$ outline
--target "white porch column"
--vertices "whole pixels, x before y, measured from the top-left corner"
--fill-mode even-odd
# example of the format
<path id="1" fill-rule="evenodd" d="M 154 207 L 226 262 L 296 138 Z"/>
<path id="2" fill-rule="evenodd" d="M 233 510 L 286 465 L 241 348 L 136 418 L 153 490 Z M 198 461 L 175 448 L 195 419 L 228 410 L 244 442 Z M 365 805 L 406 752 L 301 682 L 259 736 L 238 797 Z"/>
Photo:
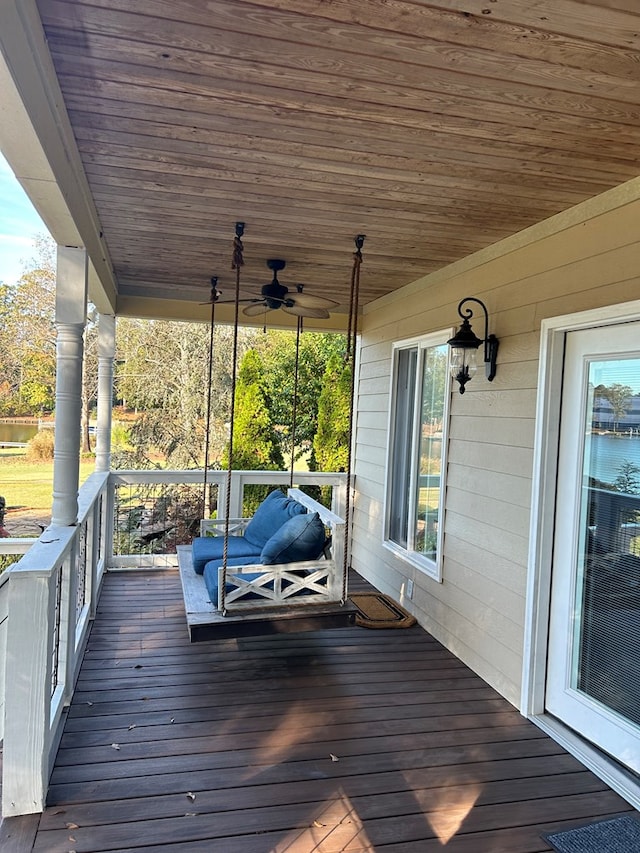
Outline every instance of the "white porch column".
<path id="1" fill-rule="evenodd" d="M 77 522 L 81 436 L 80 428 L 82 407 L 81 392 L 82 388 L 83 334 L 85 326 L 87 306 L 87 258 L 85 249 L 58 246 L 57 255 L 56 309 L 57 343 L 55 431 L 53 484 L 52 524 L 67 526 Z"/>
<path id="2" fill-rule="evenodd" d="M 5 720 L 2 799 L 2 812 L 4 817 L 40 812 L 45 808 L 50 768 L 51 663 L 53 658 L 53 634 L 55 629 L 51 622 L 56 612 L 56 586 L 46 571 L 25 572 L 18 570 L 11 574 L 8 585 L 8 611 L 10 615 L 6 637 L 7 676 L 14 678 L 7 685 L 5 700 Z"/>
<path id="3" fill-rule="evenodd" d="M 95 471 L 100 472 L 109 472 L 111 462 L 111 437 L 114 367 L 115 351 L 115 316 L 111 315 L 101 314 L 99 318 L 98 333 L 98 382 L 97 405 L 97 431 Z"/>

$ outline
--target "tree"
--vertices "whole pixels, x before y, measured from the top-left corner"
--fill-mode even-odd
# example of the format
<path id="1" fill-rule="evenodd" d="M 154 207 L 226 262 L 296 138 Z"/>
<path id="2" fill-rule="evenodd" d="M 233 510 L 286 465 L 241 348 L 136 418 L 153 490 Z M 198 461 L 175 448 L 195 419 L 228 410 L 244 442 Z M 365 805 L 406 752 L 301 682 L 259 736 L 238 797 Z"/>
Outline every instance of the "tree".
<path id="1" fill-rule="evenodd" d="M 327 363 L 334 356 L 343 356 L 346 344 L 344 335 L 332 333 L 318 333 L 304 332 L 300 337 L 298 361 L 298 382 L 295 431 L 296 459 L 312 450 L 318 422 L 318 407 Z M 272 418 L 279 428 L 283 450 L 287 459 L 291 459 L 292 449 L 295 371 L 296 353 L 296 334 L 288 331 L 271 331 L 256 343 L 265 367 L 265 379 L 271 401 Z"/>
<path id="2" fill-rule="evenodd" d="M 236 387 L 232 459 L 233 467 L 240 470 L 282 470 L 284 463 L 280 447 L 280 442 L 271 417 L 271 401 L 267 391 L 263 363 L 258 353 L 254 350 L 248 350 L 245 354 L 239 368 Z M 223 461 L 224 466 L 228 465 L 229 446 L 227 443 Z"/>
<path id="3" fill-rule="evenodd" d="M 329 360 L 324 374 L 318 404 L 318 413 L 317 430 L 313 444 L 314 454 L 317 466 L 322 471 L 346 471 L 348 463 L 350 401 L 351 391 L 351 365 L 340 356 L 334 353 Z"/>
<path id="4" fill-rule="evenodd" d="M 53 409 L 55 398 L 56 350 L 55 308 L 55 245 L 49 237 L 41 236 L 36 239 L 36 254 L 16 284 L 0 286 L 0 310 L 2 317 L 0 328 L 0 351 L 2 355 L 2 378 L 0 382 L 0 407 L 4 415 L 37 415 Z"/>
<path id="5" fill-rule="evenodd" d="M 119 318 L 117 324 L 116 347 L 116 399 L 140 414 L 131 429 L 130 436 L 134 449 L 115 464 L 149 467 L 151 463 L 150 454 L 154 448 L 171 464 L 177 467 L 201 467 L 204 461 L 210 330 L 207 324 Z M 230 356 L 233 330 L 229 327 L 217 326 L 214 336 L 212 380 L 212 417 L 210 431 L 210 465 L 219 467 L 226 440 L 225 423 L 229 421 L 232 368 Z M 238 348 L 241 357 L 258 332 L 240 329 Z"/>
<path id="6" fill-rule="evenodd" d="M 446 396 L 445 391 L 448 373 L 448 360 L 447 345 L 430 348 L 424 362 L 423 385 L 422 391 L 423 423 L 431 429 L 441 430 Z"/>
<path id="7" fill-rule="evenodd" d="M 631 409 L 631 398 L 633 391 L 630 386 L 615 383 L 610 386 L 599 385 L 594 389 L 594 393 L 608 402 L 612 408 L 613 426 L 614 432 L 617 431 L 620 419 L 624 417 Z"/>
<path id="8" fill-rule="evenodd" d="M 56 361 L 56 345 L 57 333 L 55 323 L 56 274 L 55 244 L 48 236 L 42 235 L 36 239 L 35 254 L 15 286 L 0 284 L 0 350 L 3 354 L 3 370 L 0 385 L 0 412 L 5 415 L 40 415 L 45 411 L 53 411 L 55 404 Z M 85 333 L 85 353 L 83 390 L 83 450 L 88 451 L 88 425 L 89 409 L 95 401 L 97 390 L 97 360 L 96 347 L 97 331 L 94 324 L 90 322 Z"/>
<path id="9" fill-rule="evenodd" d="M 204 379 L 206 372 L 206 333 L 204 327 L 179 322 L 130 320 L 124 321 L 119 318 L 117 329 L 118 336 L 116 381 L 117 395 L 141 413 L 131 427 L 131 438 L 134 446 L 133 461 L 129 458 L 123 461 L 146 467 L 150 464 L 153 450 L 159 451 L 167 462 L 174 467 L 193 468 L 202 465 L 204 394 Z"/>
<path id="10" fill-rule="evenodd" d="M 640 467 L 631 461 L 627 460 L 618 467 L 618 475 L 613 484 L 614 490 L 628 494 L 640 494 Z"/>
<path id="11" fill-rule="evenodd" d="M 271 414 L 271 401 L 266 388 L 264 368 L 259 354 L 254 350 L 248 350 L 242 359 L 238 373 L 235 397 L 233 439 L 233 447 L 227 444 L 222 463 L 224 468 L 228 468 L 230 448 L 232 468 L 238 470 L 282 470 L 284 465 L 279 438 L 274 426 Z M 243 499 L 243 515 L 252 515 L 269 490 L 266 486 L 251 485 L 246 487 Z"/>

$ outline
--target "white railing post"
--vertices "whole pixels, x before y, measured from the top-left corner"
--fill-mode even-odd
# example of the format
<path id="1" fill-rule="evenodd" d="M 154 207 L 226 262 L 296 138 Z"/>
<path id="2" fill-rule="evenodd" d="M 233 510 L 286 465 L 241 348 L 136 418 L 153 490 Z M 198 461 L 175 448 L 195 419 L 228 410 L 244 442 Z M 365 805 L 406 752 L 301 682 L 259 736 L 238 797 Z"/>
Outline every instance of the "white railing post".
<path id="1" fill-rule="evenodd" d="M 103 509 L 105 516 L 103 523 L 104 535 L 105 536 L 103 555 L 105 569 L 113 565 L 115 527 L 116 483 L 113 472 L 110 472 L 107 486 L 106 497 Z"/>
<path id="2" fill-rule="evenodd" d="M 224 518 L 231 517 L 228 511 L 227 503 L 226 480 L 227 474 L 225 474 L 223 479 L 218 485 L 216 515 L 217 518 Z"/>
<path id="3" fill-rule="evenodd" d="M 85 597 L 89 607 L 89 618 L 94 619 L 96 611 L 99 586 L 99 580 L 100 562 L 104 555 L 104 530 L 103 517 L 106 498 L 105 488 L 103 487 L 92 507 L 88 520 L 87 532 L 89 568 L 86 579 L 86 590 Z"/>
<path id="4" fill-rule="evenodd" d="M 100 526 L 99 507 L 100 509 L 100 499 L 98 495 L 98 498 L 93 505 L 87 519 L 87 539 L 86 543 L 87 553 L 87 557 L 89 569 L 86 573 L 85 580 L 85 600 L 88 604 L 89 610 L 89 616 L 92 620 L 95 614 L 97 587 L 97 575 L 99 548 Z"/>
<path id="5" fill-rule="evenodd" d="M 227 515 L 222 517 L 233 517 L 237 518 L 242 517 L 243 513 L 242 509 L 243 505 L 243 501 L 244 481 L 242 476 L 242 472 L 232 471 L 231 476 L 230 505 L 226 509 Z"/>
<path id="6" fill-rule="evenodd" d="M 97 405 L 97 424 L 95 470 L 99 472 L 108 472 L 111 464 L 111 439 L 115 345 L 115 317 L 111 315 L 100 314 L 98 328 L 98 382 Z"/>
<path id="7" fill-rule="evenodd" d="M 51 621 L 56 619 L 56 574 L 45 571 L 23 573 L 19 571 L 12 571 L 9 583 L 9 612 L 6 659 L 6 677 L 9 687 L 5 699 L 5 723 L 3 765 L 2 812 L 4 817 L 39 812 L 44 809 L 48 785 L 49 767 L 49 734 L 50 730 L 54 627 Z"/>
<path id="8" fill-rule="evenodd" d="M 72 697 L 75 681 L 76 598 L 78 585 L 77 557 L 78 549 L 78 536 L 75 536 L 72 543 L 70 553 L 60 569 L 62 573 L 62 582 L 60 600 L 59 648 L 58 653 L 58 672 L 63 673 L 62 688 L 62 699 L 64 704 L 69 703 Z"/>
<path id="9" fill-rule="evenodd" d="M 338 483 L 332 485 L 332 511 L 337 515 L 343 518 L 345 517 L 346 505 L 346 476 Z"/>
<path id="10" fill-rule="evenodd" d="M 9 605 L 9 588 L 10 570 L 8 567 L 0 576 L 0 742 L 4 739 L 6 685 L 6 657 Z M 12 538 L 0 538 L 0 555 L 17 558 L 16 563 L 37 540 L 33 538 Z"/>

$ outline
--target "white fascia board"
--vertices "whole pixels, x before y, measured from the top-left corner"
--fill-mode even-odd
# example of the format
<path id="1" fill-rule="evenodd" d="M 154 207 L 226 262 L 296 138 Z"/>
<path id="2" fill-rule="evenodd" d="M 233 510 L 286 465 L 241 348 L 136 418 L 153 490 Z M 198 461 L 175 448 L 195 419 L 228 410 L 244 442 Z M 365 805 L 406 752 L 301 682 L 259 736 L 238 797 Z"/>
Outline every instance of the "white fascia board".
<path id="1" fill-rule="evenodd" d="M 113 269 L 102 235 L 101 228 L 50 55 L 35 0 L 3 0 L 0 4 L 0 147 L 16 176 L 56 242 L 65 246 L 85 246 L 92 268 L 90 274 L 90 298 L 101 313 L 115 314 L 117 290 Z"/>

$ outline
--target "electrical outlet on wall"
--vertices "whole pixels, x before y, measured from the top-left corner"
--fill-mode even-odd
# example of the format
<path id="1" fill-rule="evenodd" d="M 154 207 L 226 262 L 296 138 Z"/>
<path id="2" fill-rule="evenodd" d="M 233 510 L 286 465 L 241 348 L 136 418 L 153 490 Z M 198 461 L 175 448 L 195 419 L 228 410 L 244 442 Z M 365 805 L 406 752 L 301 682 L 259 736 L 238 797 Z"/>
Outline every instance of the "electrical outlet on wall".
<path id="1" fill-rule="evenodd" d="M 411 579 L 407 579 L 406 584 L 406 595 L 408 599 L 413 599 L 414 583 L 412 579 Z"/>

